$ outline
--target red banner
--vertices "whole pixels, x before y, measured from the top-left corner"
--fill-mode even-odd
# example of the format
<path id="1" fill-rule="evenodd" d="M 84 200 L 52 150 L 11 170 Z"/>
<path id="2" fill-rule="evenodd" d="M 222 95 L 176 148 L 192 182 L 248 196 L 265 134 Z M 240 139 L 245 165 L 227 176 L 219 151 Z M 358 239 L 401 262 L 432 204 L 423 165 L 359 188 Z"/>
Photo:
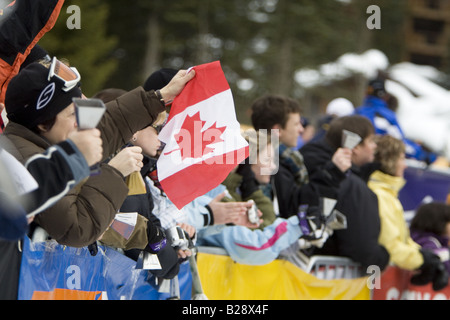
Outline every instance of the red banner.
<path id="1" fill-rule="evenodd" d="M 431 283 L 425 286 L 415 286 L 410 283 L 412 272 L 401 269 L 397 267 L 391 266 L 381 275 L 381 284 L 379 289 L 373 289 L 372 300 L 450 300 L 450 285 L 440 291 L 433 291 Z"/>

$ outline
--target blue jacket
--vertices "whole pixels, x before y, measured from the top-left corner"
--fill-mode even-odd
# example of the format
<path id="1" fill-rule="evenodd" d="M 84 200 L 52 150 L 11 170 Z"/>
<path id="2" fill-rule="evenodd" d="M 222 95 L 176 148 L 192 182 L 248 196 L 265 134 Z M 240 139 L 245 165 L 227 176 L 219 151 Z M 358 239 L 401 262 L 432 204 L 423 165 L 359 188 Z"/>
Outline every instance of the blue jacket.
<path id="1" fill-rule="evenodd" d="M 31 175 L 38 182 L 38 188 L 28 193 L 22 195 L 18 195 L 15 200 L 8 198 L 7 193 L 1 188 L 5 187 L 0 182 L 0 203 L 2 204 L 0 208 L 0 239 L 13 240 L 17 240 L 24 236 L 28 229 L 28 225 L 26 217 L 27 214 L 34 215 L 39 213 L 52 205 L 63 197 L 70 189 L 81 181 L 89 176 L 90 170 L 88 165 L 84 157 L 74 143 L 68 140 L 56 145 L 52 146 L 43 153 L 30 158 L 24 166 Z M 10 142 L 2 136 L 0 140 L 0 151 L 7 152 L 1 146 Z M 8 177 L 2 176 L 3 181 Z"/>
<path id="2" fill-rule="evenodd" d="M 273 223 L 262 230 L 258 229 L 254 230 L 241 226 L 231 226 L 221 225 L 205 226 L 203 222 L 209 220 L 203 216 L 207 213 L 199 209 L 207 204 L 219 194 L 225 191 L 225 186 L 220 185 L 205 195 L 198 198 L 183 208 L 187 212 L 190 224 L 196 227 L 197 231 L 197 245 L 202 246 L 212 246 L 224 248 L 232 259 L 239 263 L 249 265 L 263 265 L 271 262 L 277 258 L 282 251 L 298 241 L 302 234 L 297 216 L 293 216 L 288 219 L 277 218 Z"/>
<path id="3" fill-rule="evenodd" d="M 375 133 L 382 135 L 388 134 L 404 142 L 406 147 L 406 155 L 408 158 L 412 158 L 429 163 L 433 162 L 437 159 L 437 155 L 434 154 L 425 150 L 418 144 L 406 138 L 397 119 L 396 113 L 390 109 L 385 101 L 379 98 L 372 96 L 367 96 L 362 106 L 358 107 L 355 111 L 355 114 L 361 115 L 370 119 L 375 128 Z"/>

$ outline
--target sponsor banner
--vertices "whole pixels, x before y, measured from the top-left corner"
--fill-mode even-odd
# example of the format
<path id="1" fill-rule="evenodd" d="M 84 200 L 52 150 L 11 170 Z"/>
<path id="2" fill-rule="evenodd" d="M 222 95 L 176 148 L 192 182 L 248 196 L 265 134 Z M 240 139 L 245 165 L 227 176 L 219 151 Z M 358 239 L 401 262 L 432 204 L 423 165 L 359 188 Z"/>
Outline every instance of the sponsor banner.
<path id="1" fill-rule="evenodd" d="M 135 269 L 136 262 L 110 248 L 103 246 L 99 246 L 99 250 L 96 256 L 91 256 L 87 247 L 75 248 L 60 245 L 53 241 L 39 242 L 32 243 L 27 237 L 24 241 L 22 262 L 20 274 L 18 300 L 25 300 L 161 300 L 169 298 L 169 293 L 159 293 L 155 283 L 155 279 L 145 270 Z M 181 300 L 190 300 L 191 294 L 192 280 L 188 263 L 183 263 L 180 268 L 179 279 Z"/>
<path id="2" fill-rule="evenodd" d="M 448 286 L 442 290 L 437 292 L 432 289 L 432 285 L 430 284 L 423 286 L 416 286 L 411 284 L 410 280 L 412 273 L 411 271 L 403 270 L 394 266 L 390 266 L 382 274 L 379 288 L 373 289 L 373 293 L 372 300 L 450 300 L 450 286 Z"/>
<path id="3" fill-rule="evenodd" d="M 405 170 L 405 174 L 404 176 L 407 182 L 399 194 L 399 198 L 403 206 L 405 211 L 409 211 L 416 210 L 419 205 L 425 200 L 431 199 L 435 201 L 445 202 L 450 191 L 450 171 L 442 171 L 419 168 L 410 166 Z"/>
<path id="4" fill-rule="evenodd" d="M 276 260 L 266 265 L 258 266 L 243 265 L 235 262 L 228 256 L 198 253 L 197 265 L 204 293 L 211 300 L 370 300 L 370 290 L 367 285 L 367 278 L 331 280 L 321 280 L 307 273 L 288 261 L 282 260 Z"/>

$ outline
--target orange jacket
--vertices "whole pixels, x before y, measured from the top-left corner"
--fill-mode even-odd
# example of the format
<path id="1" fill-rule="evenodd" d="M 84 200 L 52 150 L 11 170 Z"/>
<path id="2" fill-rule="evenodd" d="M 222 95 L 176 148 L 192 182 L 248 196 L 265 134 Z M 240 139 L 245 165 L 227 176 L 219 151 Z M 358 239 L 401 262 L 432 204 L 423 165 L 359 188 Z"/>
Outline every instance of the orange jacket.
<path id="1" fill-rule="evenodd" d="M 52 29 L 56 22 L 63 4 L 65 0 L 14 0 L 5 8 L 0 10 L 0 41 L 0 103 L 4 105 L 6 90 L 10 81 L 19 71 L 21 65 L 27 57 L 32 49 L 45 34 Z M 2 132 L 4 127 L 2 118 L 0 116 L 0 132 Z M 0 104 L 0 113 L 3 111 L 4 106 Z M 34 16 L 28 16 L 29 12 L 33 12 Z"/>

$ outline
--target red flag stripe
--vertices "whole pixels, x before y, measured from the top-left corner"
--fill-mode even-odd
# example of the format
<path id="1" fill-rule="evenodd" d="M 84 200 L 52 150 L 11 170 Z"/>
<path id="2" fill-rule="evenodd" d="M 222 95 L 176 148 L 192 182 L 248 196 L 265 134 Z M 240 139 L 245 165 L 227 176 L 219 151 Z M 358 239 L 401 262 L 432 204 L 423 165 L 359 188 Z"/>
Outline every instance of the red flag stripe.
<path id="1" fill-rule="evenodd" d="M 188 167 L 160 181 L 162 188 L 165 192 L 170 200 L 180 209 L 190 202 L 194 199 L 205 194 L 219 185 L 228 175 L 230 171 L 249 156 L 249 151 L 247 146 L 244 150 L 240 149 L 224 154 L 218 156 Z M 192 188 L 194 182 L 196 188 Z M 234 158 L 234 162 L 229 160 Z"/>
<path id="2" fill-rule="evenodd" d="M 183 93 L 175 98 L 168 120 L 169 121 L 176 115 L 182 112 L 188 107 L 205 100 L 215 95 L 230 89 L 229 85 L 221 68 L 219 61 L 209 63 L 194 67 L 196 75 L 186 86 Z M 191 90 L 190 87 L 195 87 L 195 90 Z M 209 70 L 206 72 L 201 72 L 205 69 Z M 214 78 L 214 82 L 210 80 Z"/>

